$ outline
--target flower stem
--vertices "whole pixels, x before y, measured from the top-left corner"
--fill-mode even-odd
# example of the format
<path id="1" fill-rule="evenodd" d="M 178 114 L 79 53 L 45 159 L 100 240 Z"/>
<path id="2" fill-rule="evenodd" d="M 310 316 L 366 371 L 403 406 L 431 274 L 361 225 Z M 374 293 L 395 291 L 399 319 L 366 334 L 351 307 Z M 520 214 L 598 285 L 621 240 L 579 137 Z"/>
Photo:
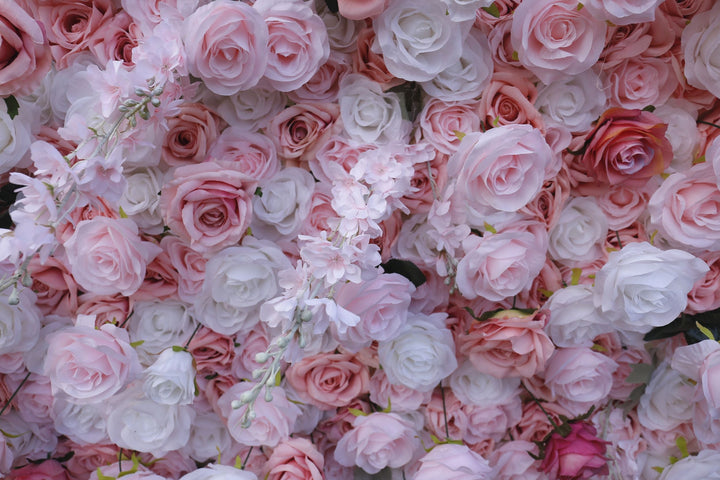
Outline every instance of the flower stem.
<path id="1" fill-rule="evenodd" d="M 28 372 L 19 385 L 12 394 L 11 396 L 5 404 L 0 411 L 0 415 L 2 415 L 18 393 L 23 386 L 29 378 L 32 372 Z"/>

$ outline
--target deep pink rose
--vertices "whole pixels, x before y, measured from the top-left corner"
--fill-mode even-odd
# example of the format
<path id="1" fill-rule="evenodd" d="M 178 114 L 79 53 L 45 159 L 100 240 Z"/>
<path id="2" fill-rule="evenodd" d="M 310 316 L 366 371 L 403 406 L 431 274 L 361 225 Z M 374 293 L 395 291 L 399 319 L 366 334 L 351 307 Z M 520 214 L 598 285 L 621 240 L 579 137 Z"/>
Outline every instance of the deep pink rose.
<path id="1" fill-rule="evenodd" d="M 210 147 L 217 137 L 223 126 L 222 121 L 217 115 L 202 104 L 196 103 L 185 103 L 179 107 L 179 113 L 167 120 L 168 130 L 163 141 L 162 150 L 162 160 L 170 166 L 178 166 L 202 162 L 206 157 Z"/>
<path id="2" fill-rule="evenodd" d="M 545 457 L 542 462 L 540 470 L 551 475 L 551 477 L 560 480 L 570 480 L 594 478 L 598 475 L 608 475 L 607 459 L 605 455 L 606 447 L 608 443 L 598 438 L 596 429 L 591 423 L 572 423 L 570 434 L 564 437 L 557 433 L 553 433 L 546 447 Z"/>
<path id="3" fill-rule="evenodd" d="M 286 379 L 296 392 L 304 399 L 324 410 L 331 410 L 337 407 L 346 406 L 357 397 L 368 392 L 369 384 L 369 368 L 353 356 L 348 354 L 321 353 L 307 357 L 300 361 L 292 364 L 286 371 Z"/>
<path id="4" fill-rule="evenodd" d="M 7 480 L 68 480 L 68 473 L 58 461 L 51 459 L 38 464 L 29 464 L 17 469 L 10 471 L 7 477 Z"/>
<path id="5" fill-rule="evenodd" d="M 650 177 L 662 173 L 672 161 L 672 146 L 665 136 L 667 126 L 655 115 L 647 111 L 612 108 L 603 113 L 597 122 L 596 126 L 586 137 L 587 147 L 581 159 L 583 165 L 597 181 L 607 184 L 624 184 L 631 187 L 639 187 L 645 185 Z"/>
<path id="6" fill-rule="evenodd" d="M 245 175 L 237 171 L 226 169 L 214 162 L 205 162 L 201 164 L 187 165 L 176 169 L 172 180 L 162 188 L 161 207 L 166 224 L 172 232 L 190 244 L 192 248 L 202 253 L 217 251 L 225 247 L 238 243 L 245 234 L 250 223 L 252 212 L 251 197 L 256 187 Z"/>
<path id="7" fill-rule="evenodd" d="M 22 3 L 15 0 L 1 0 L 0 5 L 0 96 L 17 95 L 26 95 L 31 93 L 38 85 L 50 68 L 51 58 L 48 42 L 42 27 L 23 7 Z"/>
<path id="8" fill-rule="evenodd" d="M 324 480 L 323 470 L 324 464 L 324 457 L 310 441 L 304 438 L 290 438 L 280 443 L 273 451 L 265 465 L 266 476 L 265 480 Z"/>
<path id="9" fill-rule="evenodd" d="M 528 315 L 516 310 L 506 310 L 498 313 L 487 321 L 473 323 L 467 335 L 460 335 L 459 353 L 467 355 L 477 370 L 499 378 L 508 377 L 523 377 L 528 378 L 543 370 L 554 349 L 552 342 L 544 331 L 545 319 L 542 315 L 532 314 Z"/>
<path id="10" fill-rule="evenodd" d="M 219 0 L 200 7 L 185 21 L 183 35 L 187 58 L 188 69 L 190 73 L 202 79 L 208 89 L 219 95 L 232 95 L 255 86 L 265 72 L 268 55 L 268 28 L 256 9 L 245 3 L 228 0 Z"/>

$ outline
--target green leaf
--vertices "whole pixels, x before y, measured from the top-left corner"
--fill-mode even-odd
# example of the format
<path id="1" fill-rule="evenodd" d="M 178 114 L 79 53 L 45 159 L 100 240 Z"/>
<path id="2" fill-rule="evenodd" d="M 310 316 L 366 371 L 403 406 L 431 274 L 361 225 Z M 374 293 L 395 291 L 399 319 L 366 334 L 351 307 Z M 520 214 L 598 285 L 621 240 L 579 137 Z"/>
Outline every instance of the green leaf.
<path id="1" fill-rule="evenodd" d="M 654 369 L 653 365 L 642 363 L 632 365 L 630 374 L 626 377 L 625 381 L 626 383 L 635 384 L 641 383 L 646 384 L 650 381 L 651 376 Z"/>
<path id="2" fill-rule="evenodd" d="M 259 196 L 257 197 L 262 197 L 263 193 L 261 188 L 259 187 L 257 187 L 254 193 L 254 195 Z"/>
<path id="3" fill-rule="evenodd" d="M 454 129 L 453 133 L 458 139 L 462 141 L 463 139 L 466 135 L 465 133 L 455 130 Z"/>
<path id="4" fill-rule="evenodd" d="M 172 351 L 175 352 L 179 352 L 186 351 L 185 347 L 177 345 L 173 345 L 172 347 Z"/>
<path id="5" fill-rule="evenodd" d="M 487 7 L 481 7 L 482 9 L 492 16 L 496 18 L 500 18 L 500 14 L 499 7 L 494 3 Z"/>
<path id="6" fill-rule="evenodd" d="M 492 124 L 494 127 L 498 127 L 499 125 L 499 116 L 497 116 L 493 119 Z"/>
<path id="7" fill-rule="evenodd" d="M 495 234 L 497 233 L 497 231 L 493 226 L 486 222 L 484 222 L 484 228 L 489 232 Z"/>
<path id="8" fill-rule="evenodd" d="M 445 443 L 438 438 L 438 437 L 433 434 L 431 434 L 431 440 L 432 440 L 434 444 L 438 445 L 443 443 Z"/>
<path id="9" fill-rule="evenodd" d="M 698 329 L 703 334 L 709 339 L 714 341 L 716 339 L 712 332 L 697 321 L 696 320 L 695 324 Z"/>
<path id="10" fill-rule="evenodd" d="M 656 108 L 656 107 L 652 105 L 648 105 L 641 110 L 649 112 L 654 112 Z"/>
<path id="11" fill-rule="evenodd" d="M 121 205 L 119 208 L 119 213 L 120 217 L 124 219 L 128 218 L 128 216 L 124 210 L 123 209 Z"/>
<path id="12" fill-rule="evenodd" d="M 391 400 L 389 396 L 388 399 L 388 404 L 386 408 L 382 410 L 382 413 L 390 413 L 391 411 Z"/>
<path id="13" fill-rule="evenodd" d="M 519 61 L 519 56 L 517 51 L 513 51 L 511 55 L 511 59 L 514 61 Z"/>
<path id="14" fill-rule="evenodd" d="M 143 344 L 144 342 L 144 340 L 137 340 L 139 341 L 131 342 L 130 345 L 133 348 L 135 348 Z"/>
<path id="15" fill-rule="evenodd" d="M 7 108 L 7 112 L 11 119 L 13 119 L 18 115 L 19 111 L 19 104 L 17 100 L 14 96 L 11 95 L 4 98 L 5 103 Z"/>
<path id="16" fill-rule="evenodd" d="M 357 417 L 358 416 L 367 416 L 369 415 L 361 410 L 353 408 L 348 408 L 349 413 Z"/>
<path id="17" fill-rule="evenodd" d="M 606 348 L 601 345 L 596 343 L 597 344 L 592 344 L 594 345 L 590 348 L 594 351 L 601 352 L 606 352 L 607 350 Z"/>
<path id="18" fill-rule="evenodd" d="M 115 477 L 103 475 L 100 469 L 100 467 L 98 467 L 96 471 L 98 480 L 115 480 Z"/>
<path id="19" fill-rule="evenodd" d="M 548 298 L 549 298 L 555 293 L 546 289 L 541 288 L 537 291 L 543 295 Z"/>
<path id="20" fill-rule="evenodd" d="M 8 438 L 18 438 L 25 434 L 24 433 L 18 434 L 11 434 L 1 429 L 0 428 L 0 433 L 2 433 L 2 435 Z"/>
<path id="21" fill-rule="evenodd" d="M 243 465 L 242 458 L 239 456 L 241 455 L 237 455 L 235 459 L 234 467 L 237 469 L 243 469 Z"/>
<path id="22" fill-rule="evenodd" d="M 584 6 L 583 4 L 579 2 L 577 7 L 577 11 L 580 11 Z"/>
<path id="23" fill-rule="evenodd" d="M 681 436 L 676 439 L 676 444 L 682 455 L 682 458 L 685 458 L 689 456 L 689 452 L 687 446 L 687 440 L 682 436 Z"/>
<path id="24" fill-rule="evenodd" d="M 574 268 L 570 271 L 572 271 L 571 281 L 571 285 L 578 285 L 582 273 L 582 269 L 578 268 Z"/>
<path id="25" fill-rule="evenodd" d="M 416 288 L 425 283 L 426 278 L 423 272 L 413 263 L 407 260 L 391 259 L 381 265 L 385 273 L 396 273 L 402 275 L 413 283 Z"/>
<path id="26" fill-rule="evenodd" d="M 664 470 L 664 468 L 659 466 L 655 466 L 651 468 L 661 474 L 662 474 Z"/>
<path id="27" fill-rule="evenodd" d="M 275 387 L 280 386 L 281 380 L 282 379 L 281 372 L 279 369 L 276 373 L 275 378 Z"/>

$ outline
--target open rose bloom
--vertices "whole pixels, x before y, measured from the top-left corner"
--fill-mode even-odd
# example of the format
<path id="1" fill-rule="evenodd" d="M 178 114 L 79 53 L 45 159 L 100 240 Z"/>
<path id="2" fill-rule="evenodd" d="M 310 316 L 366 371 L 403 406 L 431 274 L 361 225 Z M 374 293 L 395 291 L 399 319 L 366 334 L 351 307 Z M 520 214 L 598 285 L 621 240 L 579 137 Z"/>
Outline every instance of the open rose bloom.
<path id="1" fill-rule="evenodd" d="M 348 480 L 365 477 L 410 480 L 720 479 L 720 24 L 720 2 L 707 0 L 0 0 L 0 478 L 86 480 Z"/>

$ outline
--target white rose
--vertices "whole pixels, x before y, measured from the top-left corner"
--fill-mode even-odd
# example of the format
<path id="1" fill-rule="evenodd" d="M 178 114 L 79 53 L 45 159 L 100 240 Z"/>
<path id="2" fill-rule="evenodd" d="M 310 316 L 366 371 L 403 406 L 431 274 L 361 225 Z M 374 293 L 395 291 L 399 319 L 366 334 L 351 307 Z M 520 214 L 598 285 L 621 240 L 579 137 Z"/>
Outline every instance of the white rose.
<path id="1" fill-rule="evenodd" d="M 0 295 L 0 355 L 27 352 L 35 345 L 41 326 L 41 313 L 35 305 L 36 296 L 31 290 L 18 286 L 19 303 L 15 305 L 9 305 L 9 298 L 11 294 L 12 288 L 5 289 Z M 0 365 L 0 372 L 5 373 L 4 369 Z"/>
<path id="2" fill-rule="evenodd" d="M 51 415 L 54 421 L 54 426 L 58 433 L 65 435 L 73 441 L 80 444 L 92 444 L 107 443 L 107 436 L 105 420 L 106 412 L 105 403 L 101 402 L 94 404 L 78 405 L 69 401 L 69 397 L 62 395 L 56 395 L 53 400 Z"/>
<path id="3" fill-rule="evenodd" d="M 32 116 L 25 113 L 36 112 L 30 105 L 21 105 L 18 114 L 12 119 L 8 113 L 6 104 L 4 101 L 0 103 L 0 173 L 5 173 L 18 166 L 25 166 L 29 157 L 25 158 L 30 146 L 31 140 L 30 132 L 31 126 Z"/>
<path id="4" fill-rule="evenodd" d="M 295 167 L 287 167 L 271 178 L 260 183 L 261 194 L 253 196 L 253 220 L 251 224 L 252 231 L 259 237 L 275 241 L 297 235 L 299 231 L 310 212 L 311 202 L 315 183 L 311 173 L 303 169 Z"/>
<path id="5" fill-rule="evenodd" d="M 545 86 L 539 90 L 535 105 L 539 112 L 552 122 L 565 126 L 572 132 L 582 132 L 588 130 L 594 122 L 606 108 L 607 97 L 599 76 L 590 69 L 580 74 Z"/>
<path id="6" fill-rule="evenodd" d="M 672 147 L 673 153 L 673 159 L 670 166 L 679 171 L 683 171 L 690 167 L 698 151 L 701 138 L 697 125 L 695 112 L 688 102 L 677 103 L 663 105 L 657 108 L 653 113 L 660 118 L 663 122 L 668 124 L 668 128 L 665 135 Z"/>
<path id="7" fill-rule="evenodd" d="M 628 25 L 636 23 L 653 22 L 655 19 L 655 11 L 658 6 L 663 3 L 663 0 L 588 0 L 582 4 L 596 17 L 602 20 L 609 21 L 616 25 Z"/>
<path id="8" fill-rule="evenodd" d="M 179 480 L 257 480 L 257 476 L 253 473 L 247 470 L 241 470 L 233 466 L 214 464 L 212 464 L 205 467 L 201 468 L 182 476 Z"/>
<path id="9" fill-rule="evenodd" d="M 552 258 L 562 264 L 572 266 L 582 263 L 587 264 L 599 259 L 604 254 L 603 247 L 607 234 L 607 219 L 594 197 L 577 197 L 570 200 L 564 207 L 554 227 L 549 231 L 549 240 L 548 251 Z"/>
<path id="10" fill-rule="evenodd" d="M 264 302 L 278 295 L 279 291 L 277 272 L 291 267 L 289 260 L 279 248 L 271 242 L 247 236 L 240 247 L 229 247 L 219 252 L 210 259 L 206 265 L 205 278 L 201 292 L 198 296 L 194 306 L 198 319 L 206 326 L 219 333 L 227 335 L 250 330 L 259 320 L 258 310 Z"/>
<path id="11" fill-rule="evenodd" d="M 462 365 L 453 372 L 449 378 L 449 384 L 454 394 L 463 404 L 487 407 L 497 406 L 509 403 L 511 399 L 517 395 L 520 382 L 520 378 L 497 378 L 478 371 L 470 361 L 466 360 Z"/>
<path id="12" fill-rule="evenodd" d="M 593 299 L 593 291 L 590 287 L 582 285 L 571 285 L 554 292 L 543 308 L 548 309 L 550 313 L 545 330 L 556 346 L 565 347 L 583 346 L 587 347 L 592 346 L 594 338 L 598 335 L 611 331 L 612 327 L 600 316 L 595 307 Z"/>
<path id="13" fill-rule="evenodd" d="M 638 407 L 638 420 L 645 427 L 652 430 L 670 431 L 691 419 L 693 415 L 693 403 L 692 399 L 695 391 L 695 386 L 690 383 L 686 377 L 671 368 L 667 362 L 662 362 L 653 372 L 650 380 L 640 400 Z"/>
<path id="14" fill-rule="evenodd" d="M 197 325 L 185 304 L 178 301 L 165 300 L 161 301 L 155 301 L 139 302 L 135 304 L 132 315 L 128 321 L 127 328 L 131 342 L 143 342 L 135 348 L 141 361 L 145 365 L 151 364 L 154 360 L 153 356 L 174 345 L 184 345 Z"/>
<path id="15" fill-rule="evenodd" d="M 423 392 L 430 391 L 444 378 L 453 372 L 457 367 L 457 361 L 455 355 L 455 347 L 452 334 L 443 324 L 445 314 L 434 314 L 430 315 L 418 314 L 410 314 L 406 324 L 392 341 L 378 343 L 378 357 L 390 383 L 402 385 Z"/>
<path id="16" fill-rule="evenodd" d="M 254 132 L 266 126 L 270 119 L 285 108 L 287 104 L 287 99 L 285 94 L 269 87 L 257 87 L 252 89 L 241 91 L 234 95 L 228 96 L 218 96 L 208 90 L 202 91 L 200 100 L 219 114 L 229 125 L 240 127 L 248 131 Z"/>
<path id="17" fill-rule="evenodd" d="M 442 0 L 446 6 L 448 13 L 453 21 L 458 21 L 475 20 L 477 9 L 484 7 L 489 7 L 493 4 L 493 0 Z"/>
<path id="18" fill-rule="evenodd" d="M 686 457 L 664 468 L 658 480 L 720 480 L 720 470 L 717 469 L 720 464 L 720 451 L 707 449 L 709 450 L 702 450 L 696 455 Z"/>
<path id="19" fill-rule="evenodd" d="M 195 396 L 195 377 L 196 373 L 192 355 L 187 351 L 175 347 L 165 350 L 160 354 L 152 365 L 145 370 L 143 388 L 144 392 L 148 398 L 158 403 L 168 405 L 185 405 L 192 404 Z"/>
<path id="20" fill-rule="evenodd" d="M 188 441 L 191 427 L 195 417 L 195 412 L 192 407 L 185 405 L 166 405 L 157 403 L 144 395 L 139 382 L 130 386 L 123 392 L 113 397 L 108 408 L 109 413 L 106 420 L 108 435 L 112 443 L 127 449 L 151 453 L 156 457 L 160 457 L 171 451 L 183 447 Z"/>
<path id="21" fill-rule="evenodd" d="M 227 451 L 231 445 L 231 438 L 223 421 L 214 411 L 209 411 L 197 414 L 196 419 L 191 428 L 190 437 L 187 444 L 182 451 L 195 461 L 202 462 L 212 459 L 217 458 L 218 451 L 223 452 Z"/>
<path id="22" fill-rule="evenodd" d="M 160 208 L 160 198 L 159 193 L 163 183 L 162 172 L 154 167 L 135 171 L 126 175 L 127 184 L 119 203 L 125 214 L 134 221 L 143 232 L 150 234 L 157 234 L 162 233 L 164 224 Z"/>
<path id="23" fill-rule="evenodd" d="M 421 83 L 423 90 L 429 95 L 447 102 L 470 100 L 478 97 L 489 83 L 493 72 L 494 67 L 491 50 L 487 38 L 478 34 L 468 34 L 465 39 L 461 56 L 457 61 L 441 72 L 431 80 Z"/>
<path id="24" fill-rule="evenodd" d="M 383 92 L 381 85 L 360 74 L 350 74 L 341 81 L 339 96 L 339 102 L 342 121 L 346 132 L 353 138 L 369 144 L 378 143 L 382 144 L 402 140 L 409 132 L 409 122 L 402 120 L 402 112 L 397 95 L 391 92 Z"/>
<path id="25" fill-rule="evenodd" d="M 455 22 L 446 14 L 447 6 L 439 0 L 396 0 L 373 22 L 378 44 L 382 52 L 388 71 L 397 77 L 412 81 L 428 81 L 457 61 L 461 55 L 463 39 L 467 30 L 463 25 Z"/>
<path id="26" fill-rule="evenodd" d="M 695 87 L 710 91 L 715 97 L 720 97 L 720 29 L 716 28 L 720 20 L 720 3 L 716 3 L 712 9 L 699 15 L 695 15 L 687 26 L 683 29 L 681 39 L 685 62 L 684 72 L 689 84 Z"/>
<path id="27" fill-rule="evenodd" d="M 616 329 L 644 334 L 653 328 L 666 325 L 674 320 L 686 307 L 688 294 L 696 281 L 702 279 L 709 268 L 703 261 L 684 251 L 678 250 L 661 250 L 645 242 L 628 244 L 619 251 L 611 252 L 606 263 L 597 273 L 595 280 L 594 303 L 603 317 L 610 321 Z"/>

